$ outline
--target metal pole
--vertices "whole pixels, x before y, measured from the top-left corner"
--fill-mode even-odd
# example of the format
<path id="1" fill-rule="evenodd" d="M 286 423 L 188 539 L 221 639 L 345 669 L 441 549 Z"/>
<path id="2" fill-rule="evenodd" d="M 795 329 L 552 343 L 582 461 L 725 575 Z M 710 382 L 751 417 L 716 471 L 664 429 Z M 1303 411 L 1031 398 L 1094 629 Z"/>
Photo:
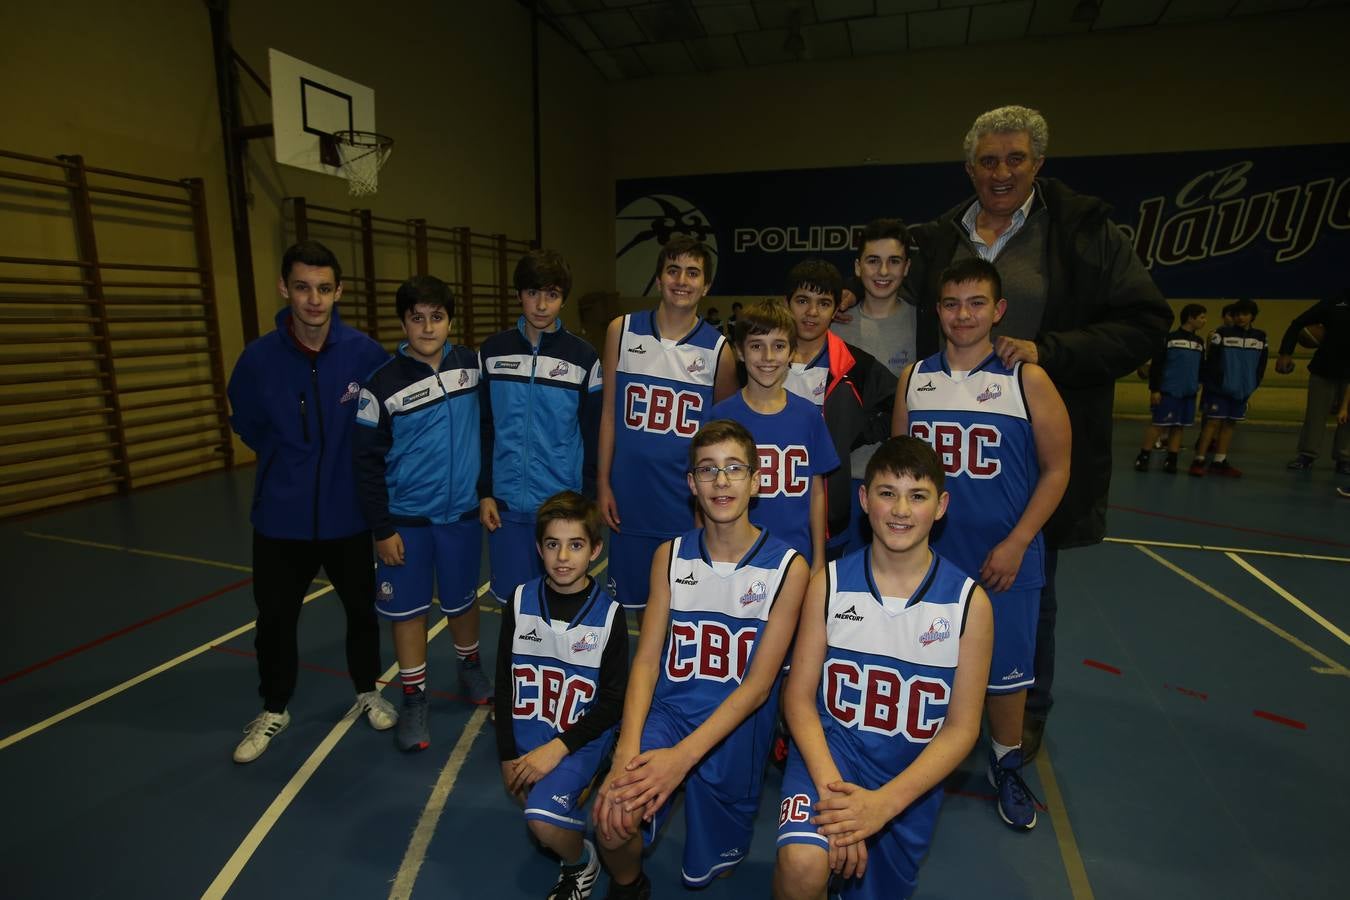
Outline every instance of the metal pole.
<path id="1" fill-rule="evenodd" d="M 531 0 L 531 51 L 532 73 L 532 119 L 533 141 L 534 205 L 535 232 L 533 245 L 536 249 L 542 247 L 542 184 L 541 161 L 541 121 L 539 27 L 539 19 L 538 0 Z"/>

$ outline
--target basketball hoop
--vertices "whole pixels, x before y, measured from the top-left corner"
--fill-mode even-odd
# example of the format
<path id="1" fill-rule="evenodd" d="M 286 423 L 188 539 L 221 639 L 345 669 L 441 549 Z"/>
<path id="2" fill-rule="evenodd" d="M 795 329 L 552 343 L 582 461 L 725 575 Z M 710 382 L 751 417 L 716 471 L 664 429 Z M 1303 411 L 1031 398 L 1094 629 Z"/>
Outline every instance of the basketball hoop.
<path id="1" fill-rule="evenodd" d="M 331 138 L 331 143 L 336 152 L 340 173 L 349 181 L 349 193 L 353 196 L 362 196 L 375 193 L 377 189 L 377 174 L 392 152 L 393 139 L 374 131 L 336 131 Z"/>

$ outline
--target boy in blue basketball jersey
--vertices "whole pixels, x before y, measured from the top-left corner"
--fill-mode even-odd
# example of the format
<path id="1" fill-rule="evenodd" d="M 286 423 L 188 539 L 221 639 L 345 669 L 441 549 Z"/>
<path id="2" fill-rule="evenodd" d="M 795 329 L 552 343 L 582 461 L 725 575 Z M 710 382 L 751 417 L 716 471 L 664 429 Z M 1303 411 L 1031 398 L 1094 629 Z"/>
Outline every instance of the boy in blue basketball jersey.
<path id="1" fill-rule="evenodd" d="M 353 439 L 355 466 L 363 511 L 372 528 L 378 560 L 375 602 L 377 613 L 390 620 L 404 698 L 395 740 L 405 752 L 429 747 L 426 692 L 427 615 L 435 588 L 455 642 L 461 690 L 470 702 L 483 705 L 491 700 L 492 688 L 482 669 L 478 651 L 479 626 L 476 588 L 481 546 L 477 491 L 480 455 L 478 359 L 469 348 L 448 343 L 455 300 L 447 284 L 432 276 L 415 276 L 402 284 L 396 294 L 397 310 L 407 337 L 390 360 L 372 373 L 361 391 Z"/>
<path id="2" fill-rule="evenodd" d="M 696 496 L 705 525 L 660 545 L 650 567 L 650 597 L 624 704 L 623 721 L 610 772 L 597 795 L 594 812 L 601 855 L 611 875 L 611 899 L 648 898 L 652 890 L 640 863 L 644 846 L 651 844 L 671 811 L 673 793 L 683 785 L 686 829 L 682 876 L 686 887 L 703 887 L 738 864 L 748 851 L 777 710 L 777 684 L 808 578 L 807 564 L 795 550 L 749 522 L 748 505 L 758 489 L 755 441 L 742 425 L 725 419 L 707 423 L 689 444 L 686 489 Z"/>
<path id="3" fill-rule="evenodd" d="M 976 741 L 993 637 L 992 615 L 987 595 L 965 573 L 929 548 L 928 532 L 948 507 L 942 467 L 926 442 L 902 435 L 880 444 L 866 468 L 862 500 L 873 534 L 870 546 L 844 556 L 813 577 L 802 610 L 782 706 L 794 739 L 784 774 L 773 895 L 780 900 L 824 900 L 832 873 L 840 878 L 834 889 L 844 897 L 880 900 L 909 896 L 932 837 L 942 798 L 942 781 L 966 756 Z"/>
<path id="4" fill-rule="evenodd" d="M 1190 475 L 1202 477 L 1207 474 L 1206 453 L 1214 440 L 1214 454 L 1208 465 L 1209 472 L 1230 477 L 1241 477 L 1242 471 L 1228 463 L 1227 455 L 1236 424 L 1244 419 L 1249 399 L 1263 380 L 1268 359 L 1268 344 L 1265 332 L 1251 326 L 1258 313 L 1257 303 L 1249 299 L 1241 299 L 1230 305 L 1233 324 L 1225 324 L 1211 334 L 1202 369 L 1204 389 L 1203 409 L 1205 421 L 1198 444 L 1198 451 L 1188 470 Z"/>
<path id="5" fill-rule="evenodd" d="M 813 572 L 825 564 L 826 514 L 825 475 L 841 465 L 830 436 L 816 405 L 784 389 L 797 341 L 795 322 L 783 304 L 765 300 L 744 310 L 733 339 L 736 356 L 745 365 L 747 383 L 740 391 L 712 408 L 712 418 L 737 420 L 749 430 L 758 447 L 759 492 L 750 509 L 750 523 L 766 529 L 804 555 Z"/>
<path id="6" fill-rule="evenodd" d="M 1162 470 L 1175 475 L 1184 428 L 1191 426 L 1194 422 L 1201 367 L 1205 346 L 1197 332 L 1205 326 L 1206 312 L 1202 304 L 1185 304 L 1180 313 L 1180 327 L 1169 334 L 1154 356 L 1149 366 L 1151 424 L 1146 427 L 1140 452 L 1134 463 L 1135 471 L 1147 472 L 1152 449 L 1163 433 L 1168 432 L 1167 449 Z"/>
<path id="7" fill-rule="evenodd" d="M 495 717 L 502 780 L 508 792 L 523 808 L 532 837 L 559 856 L 563 865 L 549 900 L 586 900 L 600 870 L 592 842 L 584 839 L 586 823 L 581 807 L 613 739 L 621 712 L 628 671 L 627 623 L 621 607 L 586 571 L 602 550 L 601 519 L 595 504 L 575 492 L 565 491 L 547 499 L 537 511 L 536 547 L 546 573 L 517 587 L 504 609 L 498 647 L 496 684 L 511 687 L 497 691 Z"/>
<path id="8" fill-rule="evenodd" d="M 542 574 L 534 536 L 536 510 L 545 499 L 565 489 L 594 494 L 595 464 L 602 391 L 599 357 L 589 343 L 565 329 L 559 315 L 573 281 L 564 257 L 552 250 L 533 250 L 520 259 L 514 273 L 514 286 L 523 311 L 515 327 L 487 338 L 480 348 L 482 469 L 479 479 L 479 519 L 488 532 L 492 591 L 499 601 L 508 604 L 518 585 Z"/>
<path id="9" fill-rule="evenodd" d="M 944 525 L 935 532 L 934 550 L 977 579 L 992 596 L 996 636 L 986 702 L 991 740 L 989 779 L 998 792 L 997 812 L 1008 826 L 1029 831 L 1036 822 L 1035 800 L 1021 778 L 1021 745 L 1026 689 L 1034 682 L 1033 662 L 1041 589 L 1045 582 L 1043 526 L 1058 505 L 1068 483 L 1071 434 L 1066 407 L 1045 371 L 1035 364 L 1004 365 L 994 351 L 990 331 L 1007 310 L 999 274 L 993 264 L 974 256 L 957 262 L 942 273 L 938 313 L 947 349 L 908 368 L 901 378 L 892 431 L 921 438 L 933 445 L 946 473 L 951 500 Z"/>
<path id="10" fill-rule="evenodd" d="M 713 276 L 712 250 L 693 238 L 675 237 L 661 248 L 656 262 L 661 299 L 656 309 L 616 317 L 608 326 L 603 360 L 604 394 L 599 443 L 597 501 L 610 532 L 610 589 L 624 607 L 641 610 L 646 604 L 650 564 L 657 546 L 694 526 L 693 512 L 682 475 L 688 444 L 715 403 L 731 395 L 737 387 L 734 360 L 725 336 L 697 316 L 698 301 L 709 291 Z"/>

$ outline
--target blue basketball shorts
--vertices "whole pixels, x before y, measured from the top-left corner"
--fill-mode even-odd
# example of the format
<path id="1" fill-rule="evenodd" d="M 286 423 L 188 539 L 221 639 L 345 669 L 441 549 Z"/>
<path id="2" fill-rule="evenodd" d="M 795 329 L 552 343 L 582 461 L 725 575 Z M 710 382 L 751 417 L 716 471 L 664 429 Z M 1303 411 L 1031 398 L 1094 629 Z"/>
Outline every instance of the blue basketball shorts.
<path id="1" fill-rule="evenodd" d="M 1158 427 L 1171 427 L 1175 426 L 1188 427 L 1194 424 L 1196 405 L 1196 398 L 1194 394 L 1183 397 L 1162 393 L 1160 402 L 1156 405 L 1151 406 L 1152 424 Z"/>
<path id="2" fill-rule="evenodd" d="M 539 821 L 569 830 L 584 832 L 588 826 L 583 809 L 589 796 L 589 790 L 600 766 L 613 741 L 613 730 L 608 734 L 591 741 L 575 752 L 565 756 L 551 772 L 535 784 L 527 793 L 524 815 L 527 820 Z"/>
<path id="3" fill-rule="evenodd" d="M 535 516 L 534 512 L 520 513 L 512 511 L 500 511 L 501 524 L 499 528 L 488 535 L 489 558 L 491 573 L 491 589 L 497 600 L 503 604 L 511 601 L 518 586 L 544 574 L 535 539 Z"/>
<path id="4" fill-rule="evenodd" d="M 1230 420 L 1235 422 L 1244 420 L 1248 403 L 1246 399 L 1240 399 L 1207 390 L 1202 404 L 1204 415 L 1211 418 L 1223 420 Z"/>
<path id="5" fill-rule="evenodd" d="M 760 754 L 756 759 L 746 759 L 741 771 L 744 777 L 729 777 L 724 766 L 716 781 L 709 780 L 709 756 L 693 769 L 684 781 L 685 843 L 681 874 L 685 886 L 693 888 L 704 887 L 728 869 L 737 865 L 748 853 L 759 801 L 758 791 L 747 797 L 747 785 L 760 784 L 768 754 Z M 672 747 L 690 733 L 699 724 L 671 714 L 662 706 L 652 705 L 645 722 L 640 743 L 641 750 Z M 645 846 L 650 846 L 666 823 L 675 805 L 672 796 L 641 829 Z"/>
<path id="6" fill-rule="evenodd" d="M 405 620 L 426 614 L 430 608 L 434 584 L 437 589 L 442 611 L 448 616 L 455 617 L 469 611 L 476 601 L 481 554 L 481 525 L 475 517 L 452 523 L 421 526 L 399 526 L 397 530 L 403 541 L 405 563 L 400 566 L 389 566 L 380 561 L 376 573 L 376 611 L 387 620 Z"/>
<path id="7" fill-rule="evenodd" d="M 994 621 L 994 641 L 987 692 L 992 693 L 1009 693 L 1026 689 L 1034 683 L 1034 664 L 1036 634 L 1042 587 L 1012 589 L 989 595 Z"/>
<path id="8" fill-rule="evenodd" d="M 652 561 L 659 546 L 670 538 L 633 535 L 610 531 L 608 565 L 609 574 L 608 590 L 625 609 L 644 609 L 647 604 L 650 588 Z"/>
<path id="9" fill-rule="evenodd" d="M 866 841 L 868 856 L 864 876 L 846 881 L 836 880 L 832 887 L 847 900 L 886 900 L 909 897 L 916 887 L 918 870 L 932 840 L 942 788 L 939 784 Z M 828 841 L 811 822 L 818 799 L 816 788 L 794 743 L 790 748 L 783 778 L 776 845 L 802 844 L 819 848 L 822 867 L 827 865 Z M 880 785 L 866 784 L 848 758 L 831 745 L 831 754 L 843 780 L 875 790 Z"/>

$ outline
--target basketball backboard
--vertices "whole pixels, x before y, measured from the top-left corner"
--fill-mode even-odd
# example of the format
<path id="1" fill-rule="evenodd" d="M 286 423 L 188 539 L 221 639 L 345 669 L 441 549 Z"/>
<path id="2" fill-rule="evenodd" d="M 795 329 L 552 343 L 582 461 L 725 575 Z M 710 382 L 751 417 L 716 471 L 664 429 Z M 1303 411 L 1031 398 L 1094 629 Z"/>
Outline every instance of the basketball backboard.
<path id="1" fill-rule="evenodd" d="M 342 131 L 376 132 L 374 90 L 273 49 L 269 49 L 269 60 L 275 154 L 276 162 L 335 176 L 343 175 L 334 159 L 324 160 L 320 136 Z"/>

